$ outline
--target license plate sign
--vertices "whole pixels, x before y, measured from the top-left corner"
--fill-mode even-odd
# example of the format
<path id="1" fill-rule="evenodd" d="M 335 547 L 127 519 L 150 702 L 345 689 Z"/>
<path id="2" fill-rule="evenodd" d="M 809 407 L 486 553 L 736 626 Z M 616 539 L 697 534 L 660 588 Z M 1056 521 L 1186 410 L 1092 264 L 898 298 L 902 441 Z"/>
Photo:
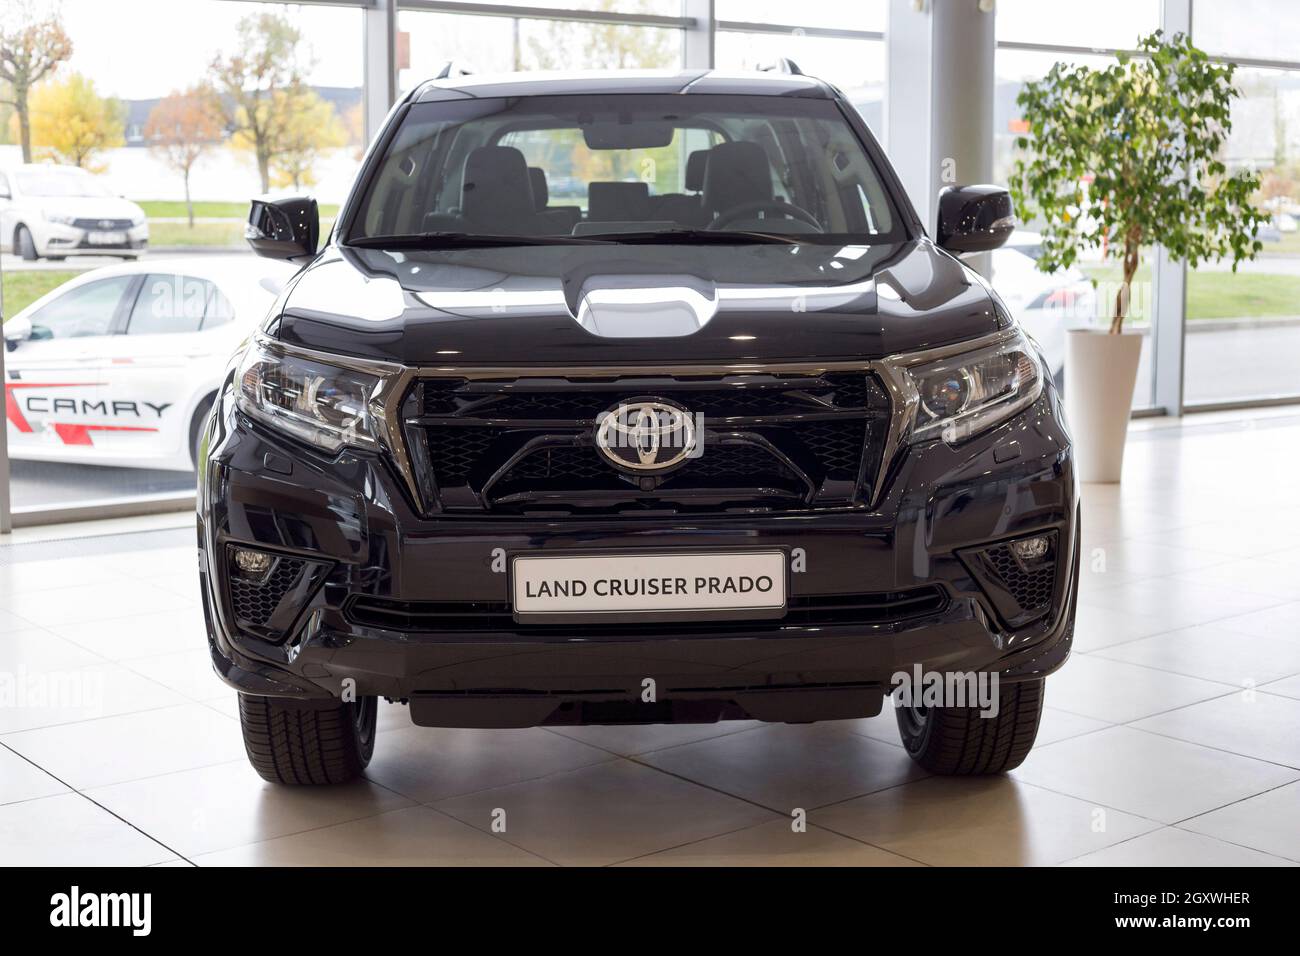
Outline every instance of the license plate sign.
<path id="1" fill-rule="evenodd" d="M 88 234 L 87 239 L 90 244 L 95 245 L 121 245 L 126 243 L 127 237 L 125 232 L 117 231 L 93 231 Z"/>
<path id="2" fill-rule="evenodd" d="M 514 609 L 517 616 L 668 616 L 705 612 L 736 612 L 737 616 L 750 616 L 749 612 L 766 612 L 764 616 L 781 613 L 786 603 L 786 555 L 781 551 L 700 553 L 640 553 L 592 555 L 516 555 L 512 565 Z"/>

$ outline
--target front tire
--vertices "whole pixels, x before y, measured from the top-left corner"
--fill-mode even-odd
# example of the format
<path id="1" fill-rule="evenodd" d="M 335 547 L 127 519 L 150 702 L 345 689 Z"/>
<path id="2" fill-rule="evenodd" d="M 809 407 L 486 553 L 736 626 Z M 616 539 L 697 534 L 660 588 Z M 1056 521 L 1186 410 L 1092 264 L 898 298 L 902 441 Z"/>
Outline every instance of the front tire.
<path id="1" fill-rule="evenodd" d="M 309 708 L 293 700 L 240 694 L 239 709 L 244 741 L 249 761 L 260 776 L 270 782 L 291 785 L 322 785 L 348 783 L 361 775 L 373 755 L 377 718 L 377 697 L 365 697 L 356 702 L 321 708 Z"/>
<path id="2" fill-rule="evenodd" d="M 27 227 L 20 225 L 17 229 L 15 237 L 15 245 L 21 258 L 26 261 L 35 261 L 39 258 L 33 238 Z"/>
<path id="3" fill-rule="evenodd" d="M 902 741 L 910 756 L 930 772 L 943 775 L 977 775 L 1002 773 L 1020 765 L 1032 748 L 1040 721 L 1045 689 L 1045 679 L 1000 683 L 997 716 L 981 717 L 981 707 L 897 707 L 896 716 Z"/>

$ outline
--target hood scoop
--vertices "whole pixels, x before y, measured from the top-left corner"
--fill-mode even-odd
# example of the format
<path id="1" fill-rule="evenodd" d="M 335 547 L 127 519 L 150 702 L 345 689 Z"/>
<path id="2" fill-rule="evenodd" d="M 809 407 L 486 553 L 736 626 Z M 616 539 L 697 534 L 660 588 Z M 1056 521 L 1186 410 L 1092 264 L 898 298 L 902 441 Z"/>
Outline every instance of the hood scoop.
<path id="1" fill-rule="evenodd" d="M 577 289 L 576 303 L 568 302 L 571 314 L 580 326 L 591 334 L 606 338 L 667 338 L 691 335 L 703 329 L 719 309 L 717 290 L 713 282 L 691 275 L 603 275 L 588 277 Z"/>

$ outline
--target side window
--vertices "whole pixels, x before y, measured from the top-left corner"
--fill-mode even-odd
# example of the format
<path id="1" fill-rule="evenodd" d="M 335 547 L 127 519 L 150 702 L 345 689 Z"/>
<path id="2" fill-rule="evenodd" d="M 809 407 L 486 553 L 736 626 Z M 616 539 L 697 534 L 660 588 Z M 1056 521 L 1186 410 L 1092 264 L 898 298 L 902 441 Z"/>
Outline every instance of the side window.
<path id="1" fill-rule="evenodd" d="M 182 275 L 148 274 L 140 289 L 130 314 L 126 331 L 128 335 L 146 335 L 197 332 L 202 324 L 213 286 L 207 280 Z"/>
<path id="2" fill-rule="evenodd" d="M 223 325 L 234 320 L 234 308 L 228 299 L 215 284 L 209 284 L 210 289 L 204 316 L 200 326 L 203 331 Z"/>
<path id="3" fill-rule="evenodd" d="M 67 339 L 108 334 L 115 314 L 134 277 L 128 275 L 93 281 L 70 290 L 44 305 L 31 316 L 33 340 Z"/>

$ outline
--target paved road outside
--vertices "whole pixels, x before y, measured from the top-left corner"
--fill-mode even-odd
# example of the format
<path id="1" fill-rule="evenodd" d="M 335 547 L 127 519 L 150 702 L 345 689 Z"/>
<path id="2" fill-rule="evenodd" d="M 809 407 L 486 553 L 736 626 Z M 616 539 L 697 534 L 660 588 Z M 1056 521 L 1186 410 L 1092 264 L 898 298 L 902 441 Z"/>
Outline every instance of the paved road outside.
<path id="1" fill-rule="evenodd" d="M 144 495 L 152 495 L 192 491 L 195 486 L 195 474 L 187 472 L 102 467 L 14 460 L 11 464 L 11 504 L 16 509 L 41 506 L 78 504 L 90 501 Z"/>

